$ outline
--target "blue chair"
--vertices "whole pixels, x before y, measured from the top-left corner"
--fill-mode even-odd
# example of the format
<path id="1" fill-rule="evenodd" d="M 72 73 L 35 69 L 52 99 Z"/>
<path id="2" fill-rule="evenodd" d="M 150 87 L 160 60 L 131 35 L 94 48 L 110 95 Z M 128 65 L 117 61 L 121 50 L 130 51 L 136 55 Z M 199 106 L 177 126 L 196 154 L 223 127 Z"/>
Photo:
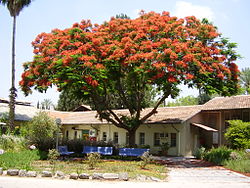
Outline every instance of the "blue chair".
<path id="1" fill-rule="evenodd" d="M 66 146 L 58 146 L 58 150 L 59 154 L 63 156 L 64 155 L 65 156 L 66 155 L 70 155 L 74 153 L 75 152 L 70 152 L 68 151 L 68 147 Z"/>
<path id="2" fill-rule="evenodd" d="M 98 152 L 98 148 L 95 146 L 83 146 L 83 152 L 81 152 L 85 154 Z"/>
<path id="3" fill-rule="evenodd" d="M 134 156 L 138 157 L 143 155 L 143 153 L 151 151 L 149 149 L 137 148 L 119 148 L 119 155 L 122 156 Z"/>
<path id="4" fill-rule="evenodd" d="M 98 153 L 102 155 L 112 155 L 113 153 L 113 148 L 111 147 L 104 147 L 88 146 L 84 146 L 83 148 L 83 152 L 81 152 L 85 154 L 97 152 Z"/>

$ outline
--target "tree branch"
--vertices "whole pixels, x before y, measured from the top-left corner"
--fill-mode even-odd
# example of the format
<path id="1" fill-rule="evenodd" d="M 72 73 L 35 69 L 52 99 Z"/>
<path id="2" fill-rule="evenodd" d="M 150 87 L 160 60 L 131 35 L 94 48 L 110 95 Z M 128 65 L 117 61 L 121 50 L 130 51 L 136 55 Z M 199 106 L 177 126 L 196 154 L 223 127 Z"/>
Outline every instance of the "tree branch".
<path id="1" fill-rule="evenodd" d="M 133 109 L 132 109 L 130 104 L 129 103 L 126 98 L 125 93 L 122 87 L 122 86 L 120 78 L 117 83 L 118 89 L 118 93 L 126 107 L 126 109 L 127 107 L 131 115 L 132 113 L 133 115 Z"/>
<path id="2" fill-rule="evenodd" d="M 126 128 L 127 127 L 118 116 L 118 115 L 114 113 L 111 109 L 108 109 L 108 110 L 110 113 L 121 126 L 122 128 Z"/>
<path id="3" fill-rule="evenodd" d="M 159 100 L 155 106 L 150 112 L 140 119 L 141 123 L 143 123 L 150 117 L 154 114 L 157 113 L 157 109 L 162 102 L 164 102 L 164 100 L 170 95 L 169 91 L 167 94 L 166 92 L 160 100 Z"/>
<path id="4" fill-rule="evenodd" d="M 127 127 L 122 121 L 108 106 L 108 104 L 106 104 L 106 100 L 104 101 L 100 101 L 98 96 L 94 93 L 91 93 L 91 97 L 94 104 L 96 108 L 97 113 L 98 113 L 102 120 L 103 119 L 107 120 L 107 121 L 112 123 L 116 126 L 120 128 L 122 128 L 126 129 Z M 99 107 L 101 103 L 105 103 L 103 104 L 108 108 L 104 110 L 103 109 Z M 110 113 L 115 119 L 114 121 L 114 119 L 110 117 Z M 108 113 L 107 111 L 108 109 Z"/>

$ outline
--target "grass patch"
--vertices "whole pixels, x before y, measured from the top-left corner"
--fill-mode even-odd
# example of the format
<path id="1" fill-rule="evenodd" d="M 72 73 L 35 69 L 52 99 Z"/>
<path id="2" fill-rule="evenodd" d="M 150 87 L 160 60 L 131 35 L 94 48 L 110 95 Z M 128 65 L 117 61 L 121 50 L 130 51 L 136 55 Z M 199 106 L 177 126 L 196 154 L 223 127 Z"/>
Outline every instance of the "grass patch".
<path id="1" fill-rule="evenodd" d="M 93 174 L 94 172 L 103 173 L 115 173 L 126 172 L 128 173 L 130 178 L 134 178 L 139 174 L 156 177 L 160 179 L 164 179 L 166 178 L 167 170 L 166 166 L 160 164 L 152 163 L 148 164 L 146 168 L 147 169 L 141 169 L 140 166 L 140 161 L 133 161 L 105 160 L 101 160 L 94 169 L 89 169 L 89 167 L 87 163 L 87 161 L 57 161 L 56 164 L 56 170 L 58 170 L 62 171 L 67 174 L 72 173 L 74 172 L 79 174 L 82 173 L 86 173 Z M 51 172 L 53 168 L 52 163 L 51 165 L 49 161 L 34 161 L 32 164 L 32 168 L 37 171 L 47 170 L 51 170 Z"/>
<path id="2" fill-rule="evenodd" d="M 15 152 L 7 152 L 1 155 L 0 156 L 0 167 L 4 168 L 5 169 L 15 168 L 16 169 L 22 169 L 31 170 L 32 168 L 31 163 L 34 161 L 39 159 L 39 153 L 37 150 L 33 151 L 27 150 L 23 150 L 25 151 Z"/>
<path id="3" fill-rule="evenodd" d="M 245 173 L 250 173 L 250 159 L 244 159 L 240 160 L 230 160 L 226 161 L 224 166 L 227 168 L 229 168 L 229 169 Z"/>

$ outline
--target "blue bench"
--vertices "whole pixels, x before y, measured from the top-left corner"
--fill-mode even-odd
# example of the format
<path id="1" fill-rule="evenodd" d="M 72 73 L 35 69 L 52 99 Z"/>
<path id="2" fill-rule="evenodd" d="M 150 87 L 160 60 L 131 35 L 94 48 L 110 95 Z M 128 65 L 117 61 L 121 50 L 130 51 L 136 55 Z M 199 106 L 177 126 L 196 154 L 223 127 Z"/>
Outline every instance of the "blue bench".
<path id="1" fill-rule="evenodd" d="M 111 147 L 98 147 L 98 153 L 100 153 L 102 155 L 112 155 L 113 151 L 113 148 Z"/>
<path id="2" fill-rule="evenodd" d="M 58 150 L 59 154 L 63 156 L 64 155 L 65 156 L 66 155 L 70 155 L 74 153 L 75 152 L 72 152 L 68 151 L 68 147 L 66 146 L 58 146 Z"/>
<path id="3" fill-rule="evenodd" d="M 134 156 L 138 157 L 143 155 L 143 153 L 151 151 L 149 149 L 137 148 L 120 148 L 119 151 L 119 155 L 122 156 Z"/>
<path id="4" fill-rule="evenodd" d="M 112 155 L 113 151 L 113 148 L 111 147 L 105 147 L 89 146 L 84 146 L 83 148 L 83 152 L 81 152 L 85 154 L 89 153 L 93 153 L 96 152 L 102 155 Z"/>

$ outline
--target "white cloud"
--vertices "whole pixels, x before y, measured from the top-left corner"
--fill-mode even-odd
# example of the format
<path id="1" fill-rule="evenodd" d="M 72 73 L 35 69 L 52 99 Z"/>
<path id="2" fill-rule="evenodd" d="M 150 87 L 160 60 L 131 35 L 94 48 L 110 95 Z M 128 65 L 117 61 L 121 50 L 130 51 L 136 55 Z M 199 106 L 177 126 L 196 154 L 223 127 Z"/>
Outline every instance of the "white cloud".
<path id="1" fill-rule="evenodd" d="M 174 10 L 174 15 L 180 18 L 183 18 L 187 16 L 194 16 L 198 18 L 199 19 L 206 18 L 210 21 L 212 21 L 214 18 L 214 14 L 210 7 L 205 6 L 195 5 L 189 2 L 181 1 L 177 1 L 176 3 L 175 12 Z"/>

